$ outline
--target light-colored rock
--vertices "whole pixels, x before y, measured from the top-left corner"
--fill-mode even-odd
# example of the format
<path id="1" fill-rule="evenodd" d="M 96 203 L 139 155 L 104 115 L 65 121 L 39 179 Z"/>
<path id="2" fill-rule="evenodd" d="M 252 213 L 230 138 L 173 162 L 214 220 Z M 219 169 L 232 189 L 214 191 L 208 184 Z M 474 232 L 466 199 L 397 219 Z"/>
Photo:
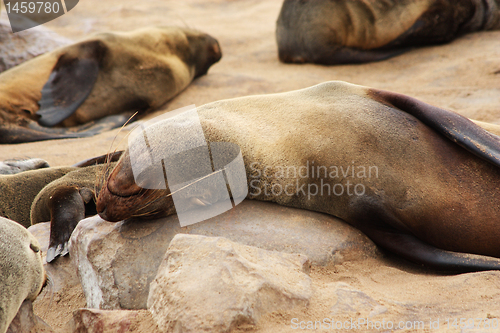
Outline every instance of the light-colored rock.
<path id="1" fill-rule="evenodd" d="M 296 306 L 307 306 L 312 295 L 311 281 L 308 275 L 310 264 L 304 255 L 269 251 L 253 247 L 242 245 L 221 237 L 208 237 L 196 235 L 185 235 L 179 234 L 174 237 L 160 266 L 156 278 L 151 284 L 148 302 L 148 307 L 160 329 L 178 332 L 227 332 L 242 325 L 247 328 L 256 324 L 262 315 L 269 312 L 292 308 Z"/>
<path id="2" fill-rule="evenodd" d="M 345 315 L 371 317 L 387 312 L 387 308 L 379 303 L 364 292 L 354 289 L 345 283 L 339 282 L 336 287 L 337 302 L 331 309 L 331 314 L 334 316 Z"/>
<path id="3" fill-rule="evenodd" d="M 23 31 L 12 33 L 11 26 L 5 11 L 2 11 L 0 18 L 0 48 L 2 51 L 0 55 L 0 72 L 4 71 L 34 57 L 47 52 L 64 45 L 70 44 L 72 41 L 42 26 L 39 26 Z"/>
<path id="4" fill-rule="evenodd" d="M 66 290 L 80 283 L 76 267 L 69 256 L 59 258 L 51 264 L 47 264 L 46 260 L 46 256 L 49 244 L 50 230 L 50 222 L 43 222 L 45 223 L 40 223 L 30 226 L 28 229 L 38 241 L 40 245 L 42 253 L 42 258 L 43 266 L 48 277 L 51 293 L 58 293 L 64 290 Z"/>
<path id="5" fill-rule="evenodd" d="M 10 324 L 9 328 L 7 329 L 7 333 L 54 333 L 53 329 L 48 325 L 40 318 L 34 314 L 33 309 L 33 305 L 31 301 L 27 300 L 22 303 L 22 304 L 17 313 L 16 316 Z"/>
<path id="6" fill-rule="evenodd" d="M 65 326 L 64 333 L 112 333 L 141 332 L 154 333 L 159 332 L 149 312 L 147 311 L 135 311 L 117 310 L 111 311 L 107 310 L 85 309 L 78 309 L 73 312 L 73 319 Z"/>
<path id="7" fill-rule="evenodd" d="M 145 309 L 150 282 L 155 278 L 157 271 L 172 238 L 178 233 L 193 234 L 217 237 L 225 237 L 236 242 L 269 250 L 291 253 L 305 254 L 314 265 L 335 264 L 377 255 L 378 251 L 373 243 L 359 231 L 349 226 L 337 218 L 309 211 L 283 207 L 275 204 L 246 200 L 230 211 L 203 222 L 181 228 L 176 216 L 151 221 L 141 220 L 113 223 L 106 222 L 96 216 L 81 221 L 72 235 L 70 245 L 70 257 L 75 261 L 87 300 L 87 307 L 105 309 Z"/>

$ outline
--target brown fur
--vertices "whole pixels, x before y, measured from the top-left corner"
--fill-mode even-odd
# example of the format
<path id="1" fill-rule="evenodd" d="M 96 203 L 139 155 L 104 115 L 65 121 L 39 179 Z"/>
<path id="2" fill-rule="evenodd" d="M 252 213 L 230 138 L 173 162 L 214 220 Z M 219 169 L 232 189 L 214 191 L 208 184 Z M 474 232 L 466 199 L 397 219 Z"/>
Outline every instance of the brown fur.
<path id="1" fill-rule="evenodd" d="M 99 190 L 100 184 L 102 184 L 105 170 L 111 166 L 103 165 L 96 165 L 80 168 L 75 168 L 70 172 L 63 176 L 59 177 L 40 190 L 32 201 L 30 217 L 31 215 L 31 225 L 52 220 L 50 212 L 51 208 L 50 199 L 59 188 L 64 187 L 73 187 L 79 190 L 85 189 L 92 192 L 95 198 Z M 93 201 L 86 200 L 86 203 L 92 204 Z"/>
<path id="2" fill-rule="evenodd" d="M 205 74 L 211 65 L 220 60 L 221 52 L 217 41 L 208 35 L 197 31 L 172 27 L 151 27 L 125 33 L 100 33 L 69 46 L 63 47 L 33 59 L 0 74 L 0 143 L 16 143 L 62 137 L 83 136 L 97 133 L 103 128 L 76 127 L 72 130 L 50 129 L 39 125 L 45 122 L 57 121 L 53 119 L 38 123 L 49 116 L 40 111 L 56 106 L 58 114 L 69 112 L 59 123 L 49 125 L 72 127 L 98 120 L 106 116 L 135 111 L 145 112 L 157 108 L 186 88 L 194 78 Z M 60 107 L 73 102 L 79 98 L 85 101 L 71 114 L 68 107 Z M 73 71 L 79 68 L 81 76 L 73 80 Z M 42 88 L 50 93 L 42 94 Z M 91 89 L 85 98 L 85 90 Z M 59 81 L 66 83 L 57 85 Z"/>
<path id="3" fill-rule="evenodd" d="M 51 223 L 49 247 L 46 259 L 49 263 L 59 256 L 65 256 L 68 252 L 68 242 L 72 232 L 80 220 L 88 216 L 96 214 L 95 204 L 95 200 L 102 184 L 107 174 L 107 170 L 112 167 L 114 163 L 108 164 L 104 164 L 94 165 L 78 168 L 55 180 L 43 188 L 34 199 L 31 206 L 31 224 L 50 221 Z"/>
<path id="4" fill-rule="evenodd" d="M 241 147 L 249 183 L 249 198 L 275 202 L 282 205 L 322 212 L 341 218 L 364 232 L 381 247 L 414 261 L 441 269 L 464 270 L 500 269 L 500 260 L 487 257 L 474 257 L 471 253 L 500 258 L 498 218 L 500 195 L 498 188 L 500 181 L 500 138 L 485 131 L 467 119 L 456 114 L 421 102 L 410 97 L 340 82 L 329 82 L 299 91 L 263 96 L 254 96 L 216 102 L 197 108 L 207 142 L 233 142 Z M 150 214 L 172 215 L 175 211 L 169 190 L 143 190 L 135 184 L 128 149 L 111 173 L 97 200 L 97 210 L 104 219 L 114 221 Z M 361 166 L 377 168 L 377 177 L 314 177 L 284 176 L 279 174 L 280 168 L 292 167 L 297 170 L 313 163 L 317 166 Z M 150 155 L 161 156 L 171 147 L 171 132 L 159 122 L 147 129 L 151 151 L 144 151 L 140 156 L 146 164 Z M 349 182 L 363 185 L 365 192 L 361 195 L 308 195 L 300 190 L 301 186 L 322 185 L 321 180 L 332 187 L 342 185 L 347 188 Z M 295 194 L 272 194 L 272 186 L 280 186 Z M 489 125 L 499 133 L 500 126 Z"/>
<path id="5" fill-rule="evenodd" d="M 0 175 L 0 216 L 2 216 L 15 221 L 27 228 L 31 225 L 30 218 L 30 213 L 32 202 L 41 190 L 51 182 L 63 176 L 76 168 L 72 167 L 59 167 L 55 168 L 46 168 L 22 172 L 14 175 Z"/>
<path id="6" fill-rule="evenodd" d="M 446 43 L 463 34 L 481 30 L 500 29 L 500 4 L 498 0 L 341 0 L 337 1 L 323 0 L 285 0 L 277 22 L 276 35 L 280 61 L 297 63 L 310 62 L 324 64 L 358 63 L 381 60 L 399 54 L 414 46 Z"/>
<path id="7" fill-rule="evenodd" d="M 37 241 L 24 227 L 13 221 L 0 217 L 0 333 L 5 333 L 9 325 L 16 315 L 23 301 L 28 300 L 33 301 L 39 293 L 46 279 L 42 262 L 40 247 Z"/>

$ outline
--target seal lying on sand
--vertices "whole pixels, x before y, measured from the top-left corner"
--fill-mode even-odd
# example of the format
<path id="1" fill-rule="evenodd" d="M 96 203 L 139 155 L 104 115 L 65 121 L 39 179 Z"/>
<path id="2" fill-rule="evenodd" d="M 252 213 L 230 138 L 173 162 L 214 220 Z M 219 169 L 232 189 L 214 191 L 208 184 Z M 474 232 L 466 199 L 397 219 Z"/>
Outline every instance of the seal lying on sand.
<path id="1" fill-rule="evenodd" d="M 96 134 L 103 130 L 122 125 L 136 111 L 143 112 L 157 108 L 186 88 L 194 78 L 206 74 L 209 68 L 222 57 L 218 42 L 207 34 L 192 30 L 174 27 L 151 27 L 125 33 L 100 33 L 76 43 L 35 58 L 0 74 L 0 143 L 16 143 L 61 138 L 82 137 Z M 54 126 L 74 128 L 49 128 Z M 96 124 L 91 122 L 99 120 Z"/>
<path id="2" fill-rule="evenodd" d="M 466 271 L 500 269 L 500 258 L 499 227 L 500 137 L 484 130 L 466 118 L 454 113 L 429 105 L 407 96 L 341 82 L 329 82 L 305 89 L 286 93 L 239 98 L 211 103 L 198 108 L 198 114 L 207 142 L 229 142 L 239 146 L 243 157 L 249 186 L 248 198 L 331 214 L 360 229 L 380 247 L 415 262 L 440 269 Z M 156 216 L 176 214 L 170 189 L 144 189 L 135 183 L 129 148 L 117 163 L 99 194 L 97 206 L 98 215 L 109 221 L 118 221 L 136 216 Z M 134 161 L 140 170 L 147 170 L 154 156 L 165 156 L 176 144 L 174 133 L 180 133 L 188 126 L 186 121 L 165 120 L 149 127 L 128 146 L 133 148 L 148 136 L 149 149 L 135 149 Z M 192 198 L 201 205 L 213 205 L 209 194 L 201 199 Z M 185 160 L 182 167 L 186 170 L 196 167 Z"/>
<path id="3" fill-rule="evenodd" d="M 40 247 L 37 240 L 22 226 L 15 222 L 0 216 L 0 333 L 5 333 L 15 316 L 24 300 L 34 300 L 40 292 L 45 282 L 46 278 L 42 262 Z"/>
<path id="4" fill-rule="evenodd" d="M 496 0 L 342 0 L 335 1 L 323 0 L 305 1 L 301 0 L 285 0 L 277 21 L 276 35 L 280 61 L 288 63 L 300 63 L 309 62 L 328 65 L 350 63 L 360 63 L 382 60 L 401 53 L 414 46 L 446 43 L 463 34 L 481 30 L 489 30 L 500 29 L 500 2 Z"/>

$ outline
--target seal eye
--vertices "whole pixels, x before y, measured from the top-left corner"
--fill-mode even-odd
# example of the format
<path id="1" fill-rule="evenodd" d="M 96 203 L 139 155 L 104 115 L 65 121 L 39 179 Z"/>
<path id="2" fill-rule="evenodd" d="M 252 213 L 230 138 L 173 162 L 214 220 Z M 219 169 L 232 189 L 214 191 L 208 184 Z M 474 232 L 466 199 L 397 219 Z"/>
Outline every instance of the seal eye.
<path id="1" fill-rule="evenodd" d="M 37 245 L 33 243 L 31 243 L 30 246 L 31 250 L 32 250 L 36 253 L 38 253 L 40 251 L 40 247 Z"/>

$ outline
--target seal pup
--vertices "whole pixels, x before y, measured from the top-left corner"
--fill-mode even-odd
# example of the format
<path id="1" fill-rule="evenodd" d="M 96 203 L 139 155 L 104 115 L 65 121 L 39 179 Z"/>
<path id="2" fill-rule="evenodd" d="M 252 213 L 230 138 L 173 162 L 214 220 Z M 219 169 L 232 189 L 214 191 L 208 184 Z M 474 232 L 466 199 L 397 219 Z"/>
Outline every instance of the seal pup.
<path id="1" fill-rule="evenodd" d="M 380 247 L 414 262 L 441 270 L 468 271 L 500 269 L 499 219 L 500 203 L 500 138 L 457 114 L 400 94 L 339 82 L 327 82 L 310 88 L 286 93 L 246 97 L 214 102 L 198 108 L 198 114 L 207 142 L 229 142 L 240 146 L 245 166 L 249 189 L 247 198 L 275 202 L 281 205 L 327 213 L 340 218 L 363 232 Z M 145 189 L 136 184 L 128 148 L 117 163 L 99 194 L 96 208 L 101 218 L 114 222 L 137 216 L 153 217 L 176 214 L 170 189 Z M 145 129 L 151 149 L 143 149 L 133 158 L 143 168 L 150 166 L 151 156 L 164 156 L 176 142 L 172 133 L 186 127 L 186 122 L 164 121 Z M 129 147 L 140 143 L 141 137 L 137 136 Z M 316 166 L 314 175 L 304 172 Z M 203 204 L 213 204 L 210 198 L 204 198 Z M 185 169 L 190 169 L 189 160 L 185 160 Z"/>
<path id="2" fill-rule="evenodd" d="M 18 311 L 21 305 L 25 300 L 29 300 L 33 301 L 39 294 L 46 280 L 45 274 L 42 261 L 40 247 L 35 237 L 27 230 L 22 226 L 15 222 L 0 216 L 0 333 L 5 333 Z"/>
<path id="3" fill-rule="evenodd" d="M 189 29 L 174 27 L 150 27 L 123 33 L 99 33 L 74 44 L 60 48 L 30 60 L 0 74 L 0 143 L 16 143 L 61 138 L 83 137 L 96 134 L 104 130 L 123 125 L 132 114 L 138 110 L 140 114 L 159 107 L 186 88 L 194 79 L 207 73 L 208 69 L 221 58 L 221 51 L 217 40 L 207 34 Z"/>
<path id="4" fill-rule="evenodd" d="M 323 0 L 305 1 L 301 0 L 285 0 L 282 7 L 277 21 L 276 36 L 280 61 L 287 63 L 302 63 L 307 62 L 327 65 L 353 63 L 362 63 L 382 60 L 400 54 L 415 46 L 447 43 L 461 35 L 475 31 L 500 29 L 500 2 L 496 0 L 342 0 L 335 1 Z"/>

